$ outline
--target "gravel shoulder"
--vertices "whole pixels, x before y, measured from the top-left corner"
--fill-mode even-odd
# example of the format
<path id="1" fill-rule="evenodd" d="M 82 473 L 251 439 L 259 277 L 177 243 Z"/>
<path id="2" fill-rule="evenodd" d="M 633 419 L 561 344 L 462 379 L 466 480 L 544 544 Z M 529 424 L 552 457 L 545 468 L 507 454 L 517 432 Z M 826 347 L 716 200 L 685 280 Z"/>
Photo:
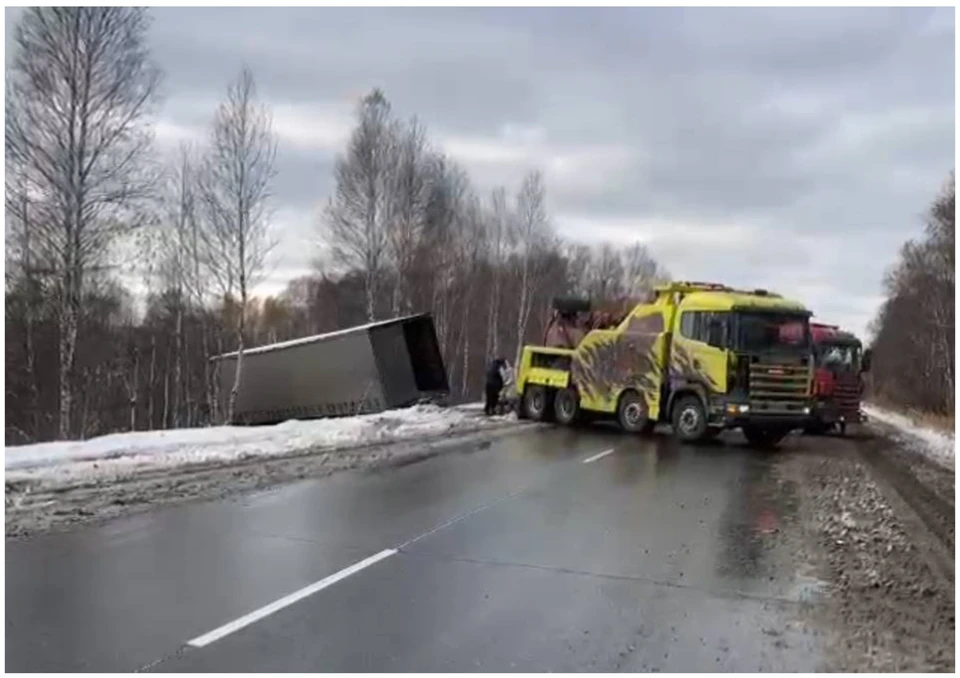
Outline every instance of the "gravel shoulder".
<path id="1" fill-rule="evenodd" d="M 811 622 L 827 636 L 825 670 L 840 672 L 907 672 L 955 671 L 954 541 L 953 473 L 901 449 L 881 432 L 868 429 L 853 439 L 824 438 L 807 440 L 800 450 L 782 455 L 777 471 L 790 480 L 797 493 L 803 557 L 812 563 L 829 590 L 822 603 L 809 609 Z"/>
<path id="2" fill-rule="evenodd" d="M 7 482 L 5 489 L 5 520 L 7 537 L 24 537 L 40 533 L 69 530 L 81 525 L 98 523 L 167 505 L 224 498 L 300 480 L 323 477 L 349 470 L 365 471 L 401 466 L 454 450 L 469 450 L 489 446 L 494 439 L 532 430 L 536 424 L 505 421 L 502 425 L 486 422 L 474 429 L 464 429 L 414 440 L 333 450 L 309 450 L 281 457 L 261 458 L 234 463 L 215 463 L 142 473 L 133 478 L 107 479 L 50 488 Z"/>

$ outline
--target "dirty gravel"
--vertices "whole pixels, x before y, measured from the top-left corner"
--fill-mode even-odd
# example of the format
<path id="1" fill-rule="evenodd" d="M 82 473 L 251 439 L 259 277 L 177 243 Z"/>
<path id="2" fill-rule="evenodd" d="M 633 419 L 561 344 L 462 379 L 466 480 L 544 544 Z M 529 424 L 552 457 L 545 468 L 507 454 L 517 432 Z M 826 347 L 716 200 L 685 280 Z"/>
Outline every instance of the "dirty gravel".
<path id="1" fill-rule="evenodd" d="M 796 491 L 807 559 L 817 568 L 817 576 L 828 584 L 823 604 L 806 609 L 814 626 L 826 630 L 826 670 L 840 672 L 954 672 L 955 662 L 955 614 L 953 572 L 953 473 L 941 468 L 938 473 L 925 466 L 915 475 L 913 460 L 904 460 L 888 441 L 867 431 L 860 440 L 833 439 L 781 457 L 778 472 L 791 479 Z M 928 499 L 924 515 L 912 509 L 913 498 L 899 493 L 914 490 L 935 497 L 949 489 L 950 502 Z M 949 577 L 940 567 L 946 558 L 949 563 Z M 880 464 L 871 461 L 871 455 L 884 455 Z"/>
<path id="2" fill-rule="evenodd" d="M 250 491 L 259 490 L 298 480 L 322 477 L 348 470 L 373 470 L 416 462 L 455 449 L 470 449 L 487 446 L 496 438 L 528 431 L 537 424 L 506 422 L 502 425 L 486 426 L 482 429 L 391 444 L 335 450 L 308 451 L 289 456 L 228 464 L 209 464 L 140 474 L 135 478 L 103 480 L 65 487 L 44 488 L 20 483 L 6 483 L 5 493 L 6 537 L 22 537 L 43 532 L 62 531 L 83 524 L 98 523 L 165 505 L 223 498 Z"/>

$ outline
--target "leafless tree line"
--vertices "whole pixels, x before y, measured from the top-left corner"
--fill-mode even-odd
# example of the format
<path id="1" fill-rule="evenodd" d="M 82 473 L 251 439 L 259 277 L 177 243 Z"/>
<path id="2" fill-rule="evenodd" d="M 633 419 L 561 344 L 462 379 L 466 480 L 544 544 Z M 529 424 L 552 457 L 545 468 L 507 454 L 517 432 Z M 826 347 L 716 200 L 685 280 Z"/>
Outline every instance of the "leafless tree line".
<path id="1" fill-rule="evenodd" d="M 457 392 L 463 396 L 479 394 L 483 363 L 497 354 L 514 359 L 523 343 L 541 332 L 553 296 L 572 292 L 606 300 L 641 296 L 664 272 L 641 244 L 624 249 L 608 245 L 593 247 L 564 244 L 553 230 L 546 207 L 546 188 L 540 171 L 531 170 L 513 192 L 502 186 L 483 196 L 472 187 L 466 172 L 431 144 L 425 129 L 415 118 L 405 122 L 395 116 L 383 92 L 374 89 L 360 104 L 353 134 L 335 166 L 336 189 L 320 219 L 319 239 L 326 251 L 320 263 L 331 271 L 362 271 L 366 320 L 372 320 L 417 311 L 430 311 L 434 317 L 441 346 Z"/>
<path id="2" fill-rule="evenodd" d="M 212 355 L 414 312 L 432 312 L 455 395 L 464 398 L 479 396 L 485 362 L 494 355 L 514 356 L 521 343 L 540 337 L 553 296 L 575 293 L 612 301 L 638 296 L 664 273 L 643 247 L 584 246 L 565 243 L 550 227 L 543 176 L 533 169 L 520 185 L 478 194 L 464 170 L 432 145 L 423 124 L 397 119 L 382 92 L 372 91 L 359 105 L 356 127 L 335 169 L 336 188 L 319 220 L 317 273 L 291 282 L 281 295 L 260 299 L 252 296 L 271 246 L 269 206 L 277 148 L 268 108 L 258 102 L 252 73 L 243 68 L 213 116 L 208 142 L 201 147 L 182 146 L 174 160 L 161 162 L 150 146 L 150 116 L 155 110 L 161 75 L 145 47 L 150 15 L 140 8 L 28 8 L 15 31 L 16 57 L 8 78 L 6 136 L 6 443 L 93 436 L 116 431 L 204 425 L 227 418 L 242 377 L 242 359 L 238 361 L 225 413 L 209 363 Z M 143 281 L 136 290 L 121 285 L 119 272 L 137 271 Z M 146 290 L 146 309 L 138 301 Z"/>
<path id="3" fill-rule="evenodd" d="M 884 280 L 887 298 L 873 324 L 874 366 L 870 375 L 870 386 L 875 396 L 884 402 L 902 409 L 952 415 L 955 404 L 955 180 L 952 172 L 946 186 L 933 203 L 927 216 L 924 237 L 903 244 L 899 259 Z"/>

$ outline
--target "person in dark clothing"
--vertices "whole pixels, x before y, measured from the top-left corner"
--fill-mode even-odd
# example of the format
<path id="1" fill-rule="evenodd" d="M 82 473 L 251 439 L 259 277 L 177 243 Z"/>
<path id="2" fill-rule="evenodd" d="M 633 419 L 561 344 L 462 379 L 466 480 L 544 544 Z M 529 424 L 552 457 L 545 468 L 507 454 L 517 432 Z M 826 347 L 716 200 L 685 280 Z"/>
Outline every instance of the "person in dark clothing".
<path id="1" fill-rule="evenodd" d="M 496 408 L 499 400 L 500 392 L 503 387 L 503 378 L 502 371 L 507 362 L 502 358 L 496 358 L 490 364 L 486 372 L 485 387 L 485 394 L 486 398 L 484 411 L 487 416 L 495 414 Z"/>

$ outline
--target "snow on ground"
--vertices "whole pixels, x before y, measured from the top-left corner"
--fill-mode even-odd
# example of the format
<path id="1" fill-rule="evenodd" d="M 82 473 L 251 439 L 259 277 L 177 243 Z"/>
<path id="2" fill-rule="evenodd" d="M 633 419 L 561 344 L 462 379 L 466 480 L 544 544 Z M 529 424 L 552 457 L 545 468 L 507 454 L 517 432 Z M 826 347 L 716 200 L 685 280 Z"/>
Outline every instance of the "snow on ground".
<path id="1" fill-rule="evenodd" d="M 4 448 L 6 482 L 31 481 L 58 484 L 108 477 L 115 479 L 146 472 L 200 464 L 222 464 L 262 457 L 276 457 L 308 451 L 327 451 L 434 436 L 459 430 L 472 430 L 505 423 L 506 417 L 482 418 L 471 406 L 444 408 L 433 405 L 419 405 L 370 415 L 312 420 L 292 420 L 274 426 L 234 427 L 225 426 L 205 428 L 119 433 L 83 441 L 44 443 Z"/>
<path id="2" fill-rule="evenodd" d="M 863 409 L 869 419 L 875 420 L 893 428 L 900 441 L 949 469 L 955 470 L 956 445 L 954 436 L 931 428 L 918 425 L 909 418 L 900 414 L 873 406 L 864 405 Z"/>

